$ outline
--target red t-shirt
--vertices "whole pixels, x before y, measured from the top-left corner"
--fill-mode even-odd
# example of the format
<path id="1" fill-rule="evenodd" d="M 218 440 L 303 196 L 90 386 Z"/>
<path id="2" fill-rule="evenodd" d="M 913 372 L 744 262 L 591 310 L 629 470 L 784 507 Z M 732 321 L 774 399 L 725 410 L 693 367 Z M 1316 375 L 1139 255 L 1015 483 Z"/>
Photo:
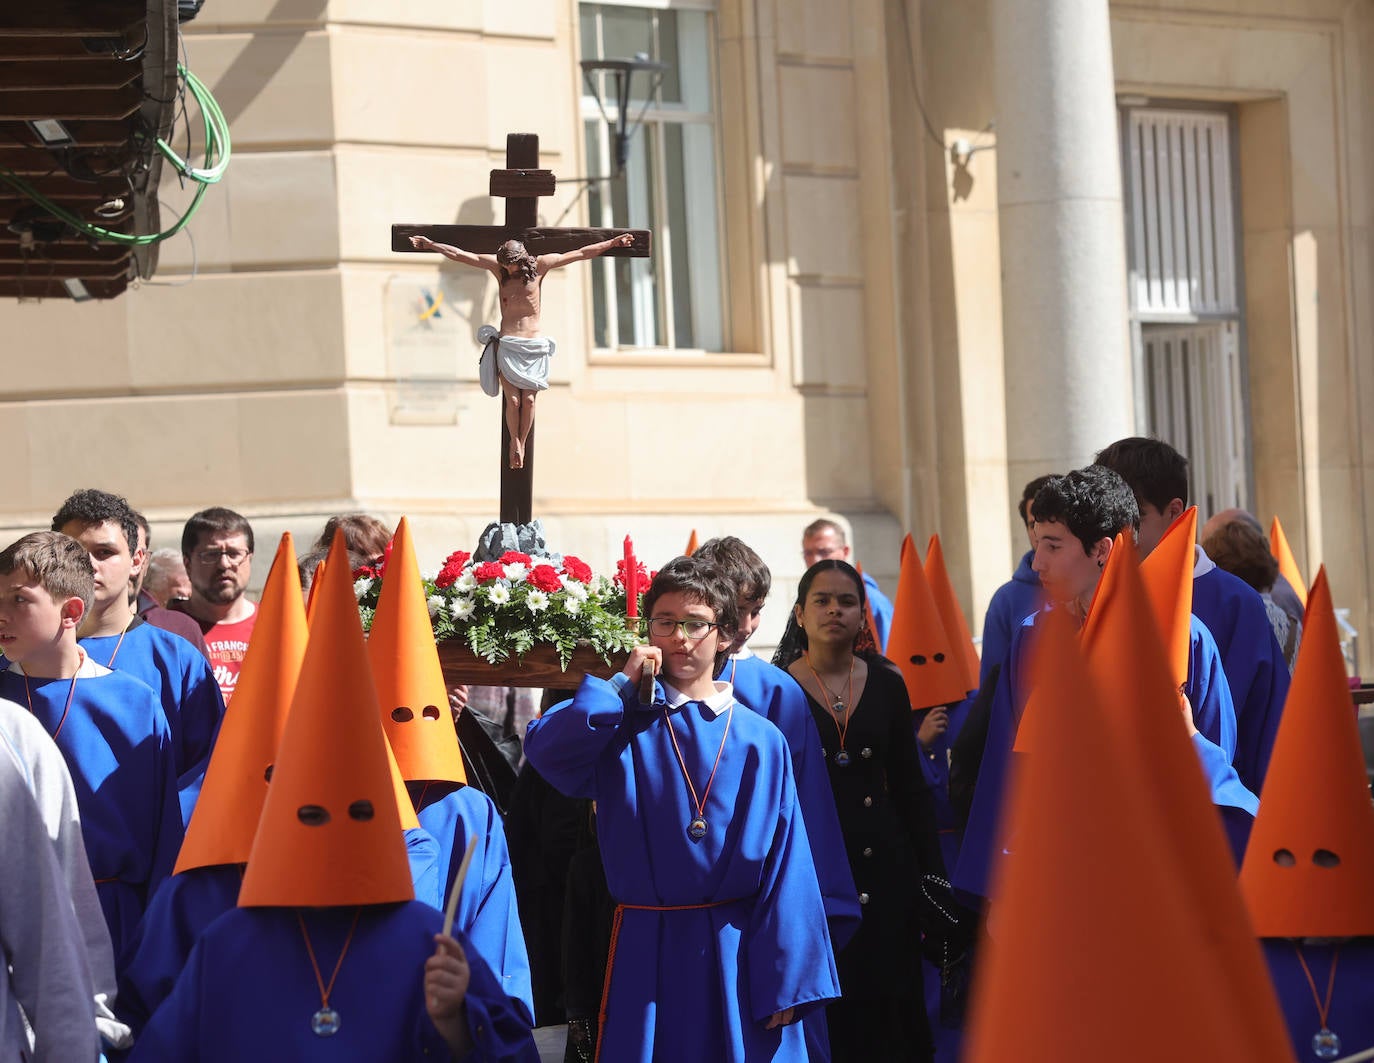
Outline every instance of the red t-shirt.
<path id="1" fill-rule="evenodd" d="M 226 705 L 230 702 L 257 617 L 256 607 L 246 619 L 235 622 L 219 622 L 204 630 L 204 638 L 215 677 Z"/>

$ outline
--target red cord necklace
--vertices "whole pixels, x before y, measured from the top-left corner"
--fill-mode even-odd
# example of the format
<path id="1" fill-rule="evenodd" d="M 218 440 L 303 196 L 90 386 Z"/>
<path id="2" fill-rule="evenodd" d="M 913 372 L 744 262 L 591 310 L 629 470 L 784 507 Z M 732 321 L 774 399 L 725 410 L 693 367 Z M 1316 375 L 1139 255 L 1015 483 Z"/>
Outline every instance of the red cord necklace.
<path id="1" fill-rule="evenodd" d="M 72 677 L 63 712 L 52 735 L 53 739 L 56 740 L 61 731 L 73 703 L 74 691 L 85 657 L 84 651 L 79 651 L 78 667 Z M 24 680 L 27 705 L 30 713 L 34 713 L 28 673 L 24 672 Z"/>
<path id="2" fill-rule="evenodd" d="M 681 772 L 687 785 L 696 814 L 687 827 L 687 834 L 694 841 L 699 841 L 704 838 L 708 830 L 708 825 L 704 815 L 704 808 L 723 753 L 733 715 L 734 704 L 733 699 L 727 713 L 727 718 L 719 749 L 702 793 L 699 800 L 694 785 L 685 763 L 667 708 L 663 708 L 663 720 L 667 727 Z"/>
<path id="3" fill-rule="evenodd" d="M 810 662 L 808 654 L 804 654 L 807 666 L 821 691 L 828 700 L 827 711 L 836 727 L 839 741 L 839 748 L 833 758 L 836 765 L 843 767 L 848 765 L 851 758 L 845 747 L 848 726 L 853 716 L 852 698 L 855 658 L 851 653 L 846 695 L 842 698 L 830 691 Z M 840 723 L 840 716 L 844 716 L 844 724 Z"/>
<path id="4" fill-rule="evenodd" d="M 1317 1058 L 1325 1060 L 1334 1060 L 1341 1055 L 1341 1041 L 1337 1034 L 1329 1028 L 1328 1022 L 1341 946 L 1336 945 L 1332 957 L 1324 1002 L 1319 998 L 1314 978 L 1302 950 L 1301 943 L 1294 941 L 1294 947 L 1299 961 L 1307 980 L 1316 1004 L 1321 1026 L 1312 1039 L 1312 1051 Z"/>
<path id="5" fill-rule="evenodd" d="M 306 924 L 300 911 L 296 911 L 297 918 L 305 943 L 313 971 L 321 996 L 321 1007 L 311 1018 L 311 1029 L 317 1036 L 326 1037 L 334 1035 L 340 1027 L 340 1017 L 337 1011 L 330 1006 L 329 999 L 358 924 L 361 912 L 360 906 L 355 912 L 350 928 L 327 985 L 324 981 L 315 955 Z"/>

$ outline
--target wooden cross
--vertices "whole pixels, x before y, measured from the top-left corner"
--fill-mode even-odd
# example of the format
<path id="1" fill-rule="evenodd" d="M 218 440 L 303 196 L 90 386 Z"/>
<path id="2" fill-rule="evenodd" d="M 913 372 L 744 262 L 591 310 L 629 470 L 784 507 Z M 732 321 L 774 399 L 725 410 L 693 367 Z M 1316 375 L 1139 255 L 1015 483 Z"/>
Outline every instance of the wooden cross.
<path id="1" fill-rule="evenodd" d="M 649 257 L 651 233 L 647 230 L 537 227 L 538 198 L 554 194 L 557 178 L 549 169 L 539 169 L 538 135 L 517 133 L 508 135 L 506 168 L 491 170 L 489 195 L 505 199 L 505 225 L 399 224 L 392 225 L 392 251 L 406 253 L 421 253 L 411 246 L 410 236 L 423 235 L 434 241 L 453 245 L 474 253 L 494 254 L 503 242 L 512 239 L 520 240 L 532 255 L 566 252 L 628 232 L 634 237 L 634 245 L 606 252 L 615 257 Z M 504 523 L 526 524 L 532 520 L 532 481 L 534 430 L 530 430 L 522 469 L 508 468 L 510 436 L 504 415 L 501 419 L 500 486 L 500 520 Z"/>

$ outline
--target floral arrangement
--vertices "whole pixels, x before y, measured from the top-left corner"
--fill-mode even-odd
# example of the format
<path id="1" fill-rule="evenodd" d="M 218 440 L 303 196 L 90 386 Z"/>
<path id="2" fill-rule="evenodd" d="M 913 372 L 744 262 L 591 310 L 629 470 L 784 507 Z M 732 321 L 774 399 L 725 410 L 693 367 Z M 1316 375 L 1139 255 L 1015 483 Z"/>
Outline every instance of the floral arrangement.
<path id="1" fill-rule="evenodd" d="M 594 574 L 589 565 L 572 555 L 557 560 L 509 550 L 497 560 L 475 563 L 467 551 L 452 552 L 434 577 L 422 579 L 436 639 L 461 639 L 475 655 L 495 665 L 512 656 L 522 658 L 535 644 L 551 644 L 556 648 L 562 668 L 566 669 L 577 645 L 586 644 L 609 664 L 611 654 L 630 650 L 642 640 L 626 623 L 625 563 L 620 561 L 615 578 Z M 354 569 L 354 587 L 364 628 L 370 630 L 390 550 L 373 564 Z M 639 565 L 637 586 L 645 588 L 652 577 Z"/>

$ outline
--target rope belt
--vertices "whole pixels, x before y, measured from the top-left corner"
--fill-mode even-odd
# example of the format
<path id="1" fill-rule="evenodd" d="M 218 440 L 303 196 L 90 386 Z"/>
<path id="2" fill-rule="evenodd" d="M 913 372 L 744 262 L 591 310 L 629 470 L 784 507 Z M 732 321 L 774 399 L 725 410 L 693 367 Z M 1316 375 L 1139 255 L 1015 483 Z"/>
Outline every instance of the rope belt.
<path id="1" fill-rule="evenodd" d="M 712 909 L 735 904 L 748 898 L 741 897 L 724 900 L 682 905 L 657 905 L 617 904 L 613 918 L 602 997 L 598 1017 L 598 1035 L 596 1063 L 600 1063 L 607 1015 L 607 1005 L 614 963 L 617 951 L 619 935 L 625 911 L 673 912 Z"/>

